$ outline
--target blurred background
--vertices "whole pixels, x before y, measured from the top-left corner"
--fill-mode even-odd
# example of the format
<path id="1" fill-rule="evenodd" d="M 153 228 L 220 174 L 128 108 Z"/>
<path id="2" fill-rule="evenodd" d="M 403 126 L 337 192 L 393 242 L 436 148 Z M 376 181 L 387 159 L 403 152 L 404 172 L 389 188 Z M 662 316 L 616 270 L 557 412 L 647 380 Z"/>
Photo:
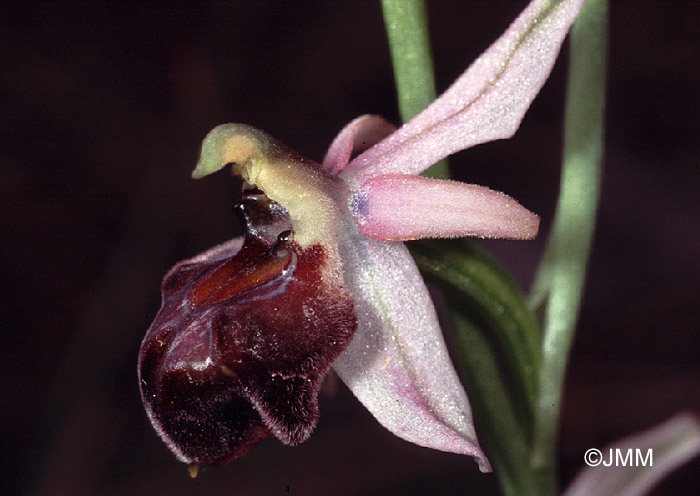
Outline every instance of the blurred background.
<path id="1" fill-rule="evenodd" d="M 159 307 L 159 281 L 170 266 L 234 235 L 238 225 L 232 210 L 238 194 L 238 183 L 225 173 L 194 182 L 190 178 L 202 138 L 214 125 L 235 120 L 266 130 L 310 158 L 321 160 L 329 143 L 346 122 L 363 113 L 378 113 L 398 123 L 391 68 L 378 1 L 330 2 L 240 1 L 196 2 L 96 2 L 31 2 L 4 7 L 0 22 L 0 208 L 2 232 L 0 271 L 0 373 L 3 389 L 0 405 L 0 493 L 10 495 L 418 495 L 497 494 L 496 477 L 479 473 L 472 459 L 415 447 L 385 432 L 337 380 L 321 400 L 321 422 L 311 439 L 293 450 L 270 438 L 225 468 L 203 468 L 194 482 L 154 434 L 141 406 L 136 378 L 136 358 L 140 340 Z M 700 187 L 699 11 L 696 2 L 612 2 L 607 146 L 600 218 L 568 381 L 561 442 L 563 484 L 582 467 L 584 451 L 656 424 L 683 410 L 700 413 Z M 479 146 L 451 158 L 457 177 L 506 192 L 543 217 L 543 234 L 533 242 L 486 242 L 526 288 L 542 251 L 557 196 L 566 59 L 563 55 L 514 139 Z M 438 88 L 443 91 L 513 20 L 526 1 L 437 0 L 428 2 Z M 654 494 L 697 494 L 700 483 L 700 459 L 666 479 Z"/>

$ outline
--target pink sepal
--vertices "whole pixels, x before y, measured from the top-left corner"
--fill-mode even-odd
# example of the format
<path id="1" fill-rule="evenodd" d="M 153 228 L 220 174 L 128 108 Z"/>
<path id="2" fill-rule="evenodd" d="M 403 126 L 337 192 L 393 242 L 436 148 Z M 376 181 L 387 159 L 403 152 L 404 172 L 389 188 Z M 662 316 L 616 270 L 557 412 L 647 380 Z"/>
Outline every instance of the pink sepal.
<path id="1" fill-rule="evenodd" d="M 484 142 L 511 137 L 517 129 L 525 112 L 548 77 L 564 39 L 584 0 L 535 0 L 527 7 L 502 36 L 463 73 L 451 87 L 422 112 L 386 139 L 352 160 L 343 172 L 345 179 L 358 186 L 371 177 L 389 173 L 418 174 L 446 156 Z"/>
<path id="2" fill-rule="evenodd" d="M 362 236 L 355 236 L 345 246 L 345 276 L 348 287 L 354 295 L 358 319 L 358 328 L 351 343 L 332 366 L 348 387 L 382 425 L 397 436 L 416 444 L 434 449 L 473 456 L 484 473 L 492 469 L 478 443 L 467 396 L 450 361 L 431 298 L 412 258 L 402 243 L 377 242 Z"/>
<path id="3" fill-rule="evenodd" d="M 584 459 L 588 466 L 581 471 L 562 496 L 605 496 L 609 495 L 640 496 L 646 495 L 665 477 L 700 454 L 700 419 L 693 413 L 681 413 L 670 419 L 641 433 L 637 433 L 615 442 L 601 450 L 593 448 L 586 451 Z"/>

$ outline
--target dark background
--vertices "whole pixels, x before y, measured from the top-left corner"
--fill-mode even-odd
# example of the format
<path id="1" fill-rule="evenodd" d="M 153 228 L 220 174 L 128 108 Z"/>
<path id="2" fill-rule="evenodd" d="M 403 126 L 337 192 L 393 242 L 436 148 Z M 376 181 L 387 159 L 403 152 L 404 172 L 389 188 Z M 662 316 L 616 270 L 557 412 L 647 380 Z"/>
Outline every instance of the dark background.
<path id="1" fill-rule="evenodd" d="M 0 21 L 0 215 L 2 219 L 0 321 L 2 340 L 0 371 L 2 379 L 0 485 L 4 494 L 64 495 L 276 495 L 323 495 L 494 494 L 495 476 L 479 474 L 471 459 L 412 446 L 383 430 L 341 384 L 321 401 L 322 417 L 315 435 L 293 450 L 271 438 L 225 468 L 207 468 L 195 482 L 155 436 L 140 405 L 135 368 L 139 342 L 159 306 L 159 280 L 171 264 L 233 236 L 236 183 L 225 174 L 195 182 L 189 179 L 203 135 L 220 122 L 237 121 L 256 125 L 317 161 L 342 125 L 361 113 L 377 113 L 398 121 L 389 57 L 378 2 L 229 1 L 195 3 L 157 2 L 26 3 L 21 7 L 5 6 Z M 562 434 L 562 480 L 567 483 L 582 466 L 584 451 L 651 426 L 684 409 L 700 413 L 700 309 L 699 88 L 698 9 L 691 0 L 669 3 L 647 0 L 612 4 L 607 149 L 600 218 L 582 313 L 570 367 Z M 526 286 L 542 249 L 557 194 L 566 57 L 562 58 L 514 139 L 475 147 L 450 161 L 462 179 L 510 193 L 543 217 L 543 234 L 535 242 L 489 242 L 489 246 Z M 525 1 L 429 1 L 430 23 L 439 90 L 444 90 L 514 19 Z M 700 483 L 698 459 L 668 479 L 654 494 L 697 494 Z"/>

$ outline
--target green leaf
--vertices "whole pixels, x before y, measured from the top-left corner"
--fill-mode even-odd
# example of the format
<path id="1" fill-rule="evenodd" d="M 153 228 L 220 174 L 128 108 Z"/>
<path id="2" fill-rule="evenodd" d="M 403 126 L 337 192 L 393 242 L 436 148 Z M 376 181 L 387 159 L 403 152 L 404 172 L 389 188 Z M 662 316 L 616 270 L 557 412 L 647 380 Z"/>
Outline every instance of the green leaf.
<path id="1" fill-rule="evenodd" d="M 540 346 L 539 330 L 534 316 L 530 311 L 519 288 L 507 272 L 484 250 L 474 243 L 466 240 L 428 240 L 408 243 L 409 248 L 423 275 L 438 283 L 448 296 L 460 297 L 460 308 L 468 305 L 473 313 L 479 317 L 493 334 L 499 346 L 509 373 L 508 380 L 513 386 L 516 409 L 529 439 L 530 429 L 537 397 L 539 372 Z"/>
<path id="2" fill-rule="evenodd" d="M 486 453 L 497 474 L 504 493 L 514 495 L 539 494 L 537 482 L 528 467 L 530 448 L 522 423 L 515 414 L 513 405 L 503 377 L 499 368 L 498 353 L 483 324 L 464 306 L 463 301 L 458 295 L 448 293 L 446 299 L 450 309 L 450 319 L 458 353 L 458 365 L 466 384 L 472 408 L 480 443 L 486 449 Z"/>

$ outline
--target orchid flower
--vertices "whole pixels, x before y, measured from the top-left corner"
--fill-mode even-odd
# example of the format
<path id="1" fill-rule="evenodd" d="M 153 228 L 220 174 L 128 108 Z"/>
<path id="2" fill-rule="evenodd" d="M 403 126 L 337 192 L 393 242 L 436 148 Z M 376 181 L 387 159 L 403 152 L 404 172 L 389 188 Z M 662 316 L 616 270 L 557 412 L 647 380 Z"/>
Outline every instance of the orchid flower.
<path id="1" fill-rule="evenodd" d="M 192 177 L 201 178 L 231 164 L 244 181 L 243 199 L 239 205 L 246 227 L 245 235 L 177 264 L 164 278 L 162 290 L 163 305 L 142 342 L 138 368 L 143 404 L 156 431 L 181 461 L 222 464 L 242 455 L 270 433 L 290 446 L 306 440 L 317 422 L 319 385 L 331 367 L 382 425 L 400 437 L 422 446 L 474 456 L 484 472 L 491 468 L 478 442 L 467 397 L 448 356 L 433 305 L 421 276 L 402 241 L 427 237 L 472 236 L 529 239 L 536 235 L 540 219 L 508 196 L 483 187 L 417 176 L 443 157 L 483 142 L 510 137 L 549 74 L 567 32 L 584 0 L 534 0 L 505 32 L 440 98 L 398 130 L 378 116 L 365 115 L 349 123 L 332 143 L 321 165 L 305 158 L 267 134 L 244 124 L 226 124 L 213 129 L 204 141 L 201 156 Z"/>

